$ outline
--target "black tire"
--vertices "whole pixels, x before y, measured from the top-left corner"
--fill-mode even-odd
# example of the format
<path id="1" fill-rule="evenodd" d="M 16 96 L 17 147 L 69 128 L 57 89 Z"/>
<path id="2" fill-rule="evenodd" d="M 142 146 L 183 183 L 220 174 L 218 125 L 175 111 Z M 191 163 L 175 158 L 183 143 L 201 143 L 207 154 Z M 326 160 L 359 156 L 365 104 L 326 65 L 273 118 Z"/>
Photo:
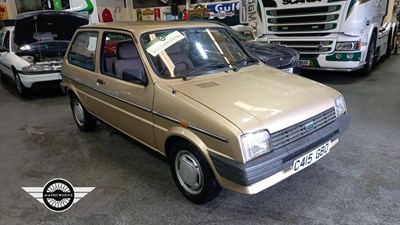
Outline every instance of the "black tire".
<path id="1" fill-rule="evenodd" d="M 25 97 L 26 96 L 28 92 L 28 87 L 27 89 L 21 81 L 19 76 L 17 72 L 13 70 L 14 74 L 14 82 L 16 89 L 17 93 L 22 97 Z"/>
<path id="2" fill-rule="evenodd" d="M 70 104 L 74 120 L 77 126 L 81 131 L 88 132 L 92 131 L 96 128 L 97 121 L 84 107 L 80 101 L 77 97 L 72 97 Z"/>
<path id="3" fill-rule="evenodd" d="M 391 56 L 392 50 L 392 30 L 390 30 L 387 42 L 387 47 L 385 57 L 387 59 Z"/>
<path id="4" fill-rule="evenodd" d="M 181 193 L 190 201 L 197 204 L 203 204 L 209 202 L 219 195 L 221 187 L 216 180 L 213 172 L 204 156 L 200 152 L 193 144 L 185 141 L 178 141 L 171 146 L 169 157 L 169 162 L 172 175 L 176 185 Z M 191 176 L 187 176 L 188 172 L 192 172 Z M 184 172 L 185 176 L 182 176 Z"/>
<path id="5" fill-rule="evenodd" d="M 376 42 L 376 35 L 375 32 L 372 36 L 368 47 L 366 59 L 366 63 L 362 69 L 360 70 L 362 76 L 366 77 L 370 76 L 375 66 L 376 62 L 375 54 Z"/>
<path id="6" fill-rule="evenodd" d="M 0 80 L 3 81 L 7 81 L 8 79 L 8 77 L 0 71 Z"/>

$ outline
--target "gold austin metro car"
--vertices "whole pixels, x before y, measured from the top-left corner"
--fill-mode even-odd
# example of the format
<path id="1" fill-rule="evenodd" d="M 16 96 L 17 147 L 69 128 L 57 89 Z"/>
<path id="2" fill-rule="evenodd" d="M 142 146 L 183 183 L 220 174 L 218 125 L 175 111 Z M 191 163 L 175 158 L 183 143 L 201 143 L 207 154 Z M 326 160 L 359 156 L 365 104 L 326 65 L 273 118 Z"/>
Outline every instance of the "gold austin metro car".
<path id="1" fill-rule="evenodd" d="M 83 26 L 76 31 L 62 65 L 62 76 L 64 87 L 70 97 L 73 117 L 79 129 L 86 131 L 93 131 L 97 120 L 101 120 L 158 152 L 168 158 L 172 175 L 178 188 L 186 198 L 195 203 L 204 203 L 215 198 L 223 187 L 243 194 L 255 194 L 298 172 L 326 155 L 338 142 L 338 137 L 349 127 L 349 118 L 343 96 L 335 90 L 319 83 L 272 68 L 261 63 L 243 46 L 220 25 L 203 22 L 174 21 L 169 22 L 113 23 Z"/>

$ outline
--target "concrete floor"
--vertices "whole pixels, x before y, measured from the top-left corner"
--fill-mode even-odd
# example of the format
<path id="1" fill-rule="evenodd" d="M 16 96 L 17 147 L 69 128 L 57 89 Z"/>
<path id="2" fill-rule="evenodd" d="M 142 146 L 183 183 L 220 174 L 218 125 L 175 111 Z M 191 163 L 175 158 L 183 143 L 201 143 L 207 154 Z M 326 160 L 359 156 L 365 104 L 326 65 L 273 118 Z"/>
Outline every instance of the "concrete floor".
<path id="1" fill-rule="evenodd" d="M 9 83 L 0 83 L 0 224 L 209 224 L 400 224 L 400 218 L 400 72 L 400 56 L 393 56 L 377 68 L 369 78 L 361 78 L 354 74 L 310 73 L 306 76 L 338 89 L 344 94 L 352 121 L 350 128 L 337 145 L 326 157 L 308 168 L 280 183 L 256 195 L 246 196 L 224 190 L 219 197 L 212 202 L 204 205 L 195 205 L 186 200 L 176 188 L 164 159 L 138 143 L 104 125 L 100 125 L 94 133 L 83 133 L 78 130 L 73 121 L 67 98 L 56 91 L 48 93 L 37 92 L 27 99 L 21 99 Z M 58 177 L 65 178 L 75 186 L 96 188 L 65 213 L 52 213 L 20 187 L 42 187 L 48 180 Z"/>

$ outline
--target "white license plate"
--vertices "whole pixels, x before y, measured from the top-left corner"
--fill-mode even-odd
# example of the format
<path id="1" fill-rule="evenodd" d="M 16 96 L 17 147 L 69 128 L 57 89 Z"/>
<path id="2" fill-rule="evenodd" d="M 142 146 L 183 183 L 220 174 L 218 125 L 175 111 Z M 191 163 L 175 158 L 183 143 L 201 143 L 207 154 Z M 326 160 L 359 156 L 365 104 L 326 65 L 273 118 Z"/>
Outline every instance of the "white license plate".
<path id="1" fill-rule="evenodd" d="M 310 152 L 300 157 L 295 160 L 292 166 L 292 169 L 295 173 L 300 171 L 305 168 L 314 163 L 329 153 L 331 143 L 330 141 L 326 143 L 317 148 Z"/>
<path id="2" fill-rule="evenodd" d="M 299 60 L 300 65 L 303 66 L 309 66 L 310 64 L 310 60 Z"/>
<path id="3" fill-rule="evenodd" d="M 282 71 L 290 73 L 293 73 L 293 68 L 285 68 L 287 69 L 282 69 Z"/>

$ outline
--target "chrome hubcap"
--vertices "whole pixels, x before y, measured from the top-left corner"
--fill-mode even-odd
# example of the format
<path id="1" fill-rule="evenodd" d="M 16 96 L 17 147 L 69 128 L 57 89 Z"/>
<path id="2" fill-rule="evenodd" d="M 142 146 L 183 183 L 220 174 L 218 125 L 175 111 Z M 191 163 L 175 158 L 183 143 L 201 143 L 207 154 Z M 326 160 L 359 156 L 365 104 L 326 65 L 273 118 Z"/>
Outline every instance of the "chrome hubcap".
<path id="1" fill-rule="evenodd" d="M 201 192 L 204 184 L 204 179 L 200 164 L 194 156 L 189 152 L 185 150 L 181 150 L 177 155 L 175 159 L 175 168 L 176 174 L 181 186 L 188 192 L 192 194 L 197 194 Z"/>
<path id="2" fill-rule="evenodd" d="M 80 126 L 83 126 L 84 124 L 84 113 L 82 105 L 78 102 L 75 102 L 74 105 L 73 110 L 74 108 L 74 115 L 75 119 Z"/>

